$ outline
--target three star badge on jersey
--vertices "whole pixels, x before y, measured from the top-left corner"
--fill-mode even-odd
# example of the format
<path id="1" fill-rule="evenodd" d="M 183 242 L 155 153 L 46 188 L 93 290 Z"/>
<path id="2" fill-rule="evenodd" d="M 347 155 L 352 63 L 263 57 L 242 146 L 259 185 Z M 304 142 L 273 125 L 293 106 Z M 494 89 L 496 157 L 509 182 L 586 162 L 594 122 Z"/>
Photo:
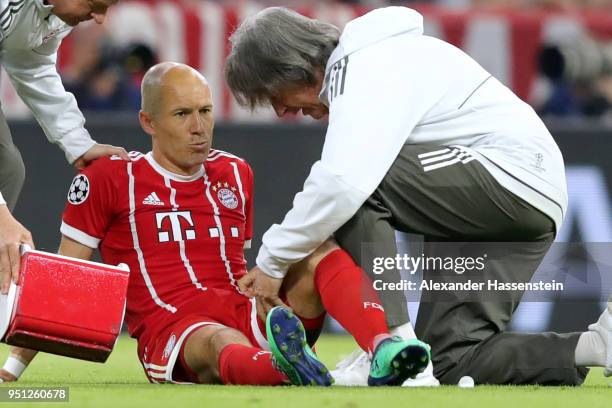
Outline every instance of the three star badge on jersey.
<path id="1" fill-rule="evenodd" d="M 237 188 L 227 182 L 218 181 L 216 184 L 213 184 L 212 189 L 216 194 L 219 202 L 229 209 L 236 209 L 238 205 L 238 199 L 236 195 Z"/>

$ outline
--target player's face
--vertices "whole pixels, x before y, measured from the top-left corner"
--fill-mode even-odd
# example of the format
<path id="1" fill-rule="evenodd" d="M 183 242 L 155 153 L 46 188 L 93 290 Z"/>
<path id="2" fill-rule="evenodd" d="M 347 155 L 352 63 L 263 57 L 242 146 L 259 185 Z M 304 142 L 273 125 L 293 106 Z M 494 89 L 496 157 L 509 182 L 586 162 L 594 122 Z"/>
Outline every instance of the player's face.
<path id="1" fill-rule="evenodd" d="M 95 23 L 101 24 L 104 22 L 105 16 L 108 8 L 119 0 L 48 0 L 48 3 L 53 6 L 52 13 L 71 26 L 75 26 L 82 22 L 94 19 Z"/>
<path id="2" fill-rule="evenodd" d="M 285 89 L 271 98 L 270 102 L 278 117 L 282 117 L 288 114 L 296 114 L 301 111 L 304 116 L 310 116 L 317 120 L 324 118 L 328 113 L 328 108 L 319 100 L 319 93 L 321 88 L 319 84 L 312 86 L 309 85 L 289 88 Z"/>
<path id="3" fill-rule="evenodd" d="M 202 78 L 195 75 L 191 72 L 179 71 L 168 73 L 160 92 L 160 102 L 159 111 L 152 120 L 153 127 L 154 155 L 161 165 L 179 174 L 190 175 L 198 171 L 206 159 L 212 144 L 214 123 L 212 94 L 210 90 Z"/>

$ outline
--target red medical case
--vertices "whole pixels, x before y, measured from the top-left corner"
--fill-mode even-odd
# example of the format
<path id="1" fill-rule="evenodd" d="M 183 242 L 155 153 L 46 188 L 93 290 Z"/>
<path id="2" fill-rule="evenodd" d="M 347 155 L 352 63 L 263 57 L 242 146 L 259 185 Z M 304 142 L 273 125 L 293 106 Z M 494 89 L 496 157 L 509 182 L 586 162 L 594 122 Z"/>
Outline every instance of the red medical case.
<path id="1" fill-rule="evenodd" d="M 2 340 L 8 344 L 85 360 L 100 362 L 106 361 L 112 350 L 120 333 L 125 310 L 129 271 L 126 265 L 116 267 L 33 250 L 25 250 L 22 255 L 19 281 L 14 292 L 12 303 L 12 313 L 8 320 L 8 328 Z"/>

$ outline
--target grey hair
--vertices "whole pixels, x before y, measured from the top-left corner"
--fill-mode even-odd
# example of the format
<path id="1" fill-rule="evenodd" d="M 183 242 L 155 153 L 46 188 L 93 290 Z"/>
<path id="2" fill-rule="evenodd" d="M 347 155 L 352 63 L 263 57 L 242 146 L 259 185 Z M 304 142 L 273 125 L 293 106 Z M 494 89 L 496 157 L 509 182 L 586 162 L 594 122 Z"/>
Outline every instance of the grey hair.
<path id="1" fill-rule="evenodd" d="M 207 80 L 200 72 L 189 66 L 181 63 L 171 62 L 161 62 L 150 68 L 146 73 L 143 78 L 141 86 L 141 110 L 153 116 L 158 115 L 161 99 L 161 89 L 163 85 L 163 78 L 168 72 L 174 69 L 178 69 L 191 71 L 196 76 L 202 80 L 205 84 L 209 84 Z"/>
<path id="2" fill-rule="evenodd" d="M 271 98 L 287 87 L 315 84 L 317 70 L 325 69 L 327 62 L 338 43 L 341 31 L 334 25 L 305 17 L 294 11 L 280 7 L 270 7 L 244 21 L 230 37 L 232 48 L 225 65 L 225 77 L 231 91 L 238 103 L 253 109 L 257 106 L 269 104 Z"/>

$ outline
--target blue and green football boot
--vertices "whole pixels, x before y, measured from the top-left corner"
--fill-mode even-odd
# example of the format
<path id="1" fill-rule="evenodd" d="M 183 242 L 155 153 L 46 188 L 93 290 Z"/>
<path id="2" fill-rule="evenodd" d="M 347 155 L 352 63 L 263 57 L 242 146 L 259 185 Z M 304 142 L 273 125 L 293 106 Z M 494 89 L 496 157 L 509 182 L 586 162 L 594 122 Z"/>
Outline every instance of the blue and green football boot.
<path id="1" fill-rule="evenodd" d="M 324 364 L 320 362 L 307 343 L 304 327 L 299 319 L 290 311 L 282 307 L 275 307 L 267 314 L 266 325 L 267 337 L 276 365 L 289 379 L 293 385 L 315 385 L 328 386 L 333 383 L 333 379 Z"/>
<path id="2" fill-rule="evenodd" d="M 430 349 L 429 345 L 416 339 L 405 340 L 399 337 L 391 337 L 379 343 L 374 352 L 372 359 L 368 381 L 368 386 L 397 386 L 402 385 L 404 381 L 424 371 L 428 364 L 431 358 Z"/>

